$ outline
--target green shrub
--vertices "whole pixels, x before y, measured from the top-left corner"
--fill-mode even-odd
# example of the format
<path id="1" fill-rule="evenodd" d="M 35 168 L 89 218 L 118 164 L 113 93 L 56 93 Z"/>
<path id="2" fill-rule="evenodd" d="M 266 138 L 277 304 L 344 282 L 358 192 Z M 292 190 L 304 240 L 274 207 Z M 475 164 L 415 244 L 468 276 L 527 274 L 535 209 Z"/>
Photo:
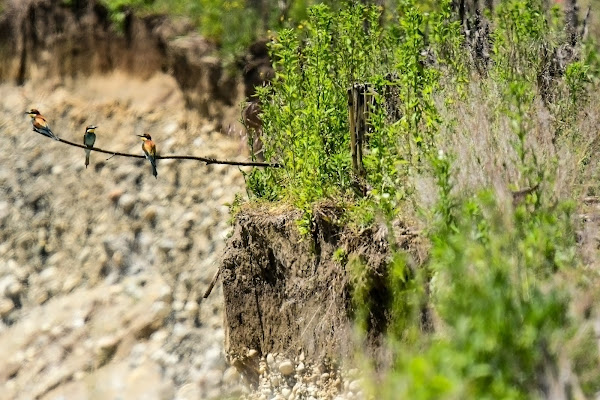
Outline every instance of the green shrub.
<path id="1" fill-rule="evenodd" d="M 306 211 L 300 226 L 302 233 L 311 232 L 311 205 L 329 197 L 348 208 L 348 223 L 360 225 L 384 223 L 390 227 L 402 214 L 421 219 L 430 248 L 428 261 L 416 269 L 407 253 L 395 248 L 389 261 L 388 287 L 390 294 L 388 337 L 394 361 L 389 380 L 373 389 L 376 398 L 540 398 L 563 357 L 574 357 L 578 375 L 589 376 L 599 360 L 564 353 L 565 344 L 590 343 L 590 332 L 580 335 L 582 320 L 568 310 L 578 289 L 566 282 L 566 275 L 586 276 L 579 259 L 573 214 L 575 208 L 570 199 L 558 196 L 555 186 L 559 167 L 577 175 L 578 158 L 561 154 L 583 153 L 581 140 L 555 141 L 562 131 L 577 137 L 577 105 L 588 104 L 589 84 L 595 80 L 588 62 L 591 51 L 566 66 L 564 76 L 552 76 L 556 101 L 542 102 L 538 80 L 545 52 L 563 44 L 565 39 L 556 8 L 545 10 L 542 0 L 506 0 L 489 14 L 491 53 L 485 69 L 476 71 L 450 1 L 426 2 L 399 0 L 395 11 L 360 5 L 335 11 L 323 4 L 309 9 L 307 23 L 279 31 L 271 48 L 276 77 L 271 85 L 257 89 L 262 107 L 264 153 L 267 160 L 283 164 L 283 169 L 256 169 L 245 176 L 251 199 L 291 202 Z M 348 128 L 347 90 L 353 83 L 368 83 L 375 94 L 368 120 L 368 146 L 363 159 L 365 193 L 356 189 L 352 168 Z M 459 163 L 467 151 L 456 138 L 459 134 L 488 144 L 482 151 L 497 152 L 497 164 L 488 180 L 506 186 L 500 191 L 460 186 L 454 181 L 460 168 L 473 168 Z M 364 265 L 352 255 L 336 253 L 336 259 L 347 267 L 353 284 L 355 316 L 359 329 L 366 330 L 369 312 L 376 306 L 369 297 L 374 285 Z M 457 132 L 456 122 L 462 118 L 486 118 L 486 124 L 464 124 L 475 128 L 473 132 Z M 423 314 L 427 307 L 436 319 L 435 333 L 423 328 Z M 437 189 L 430 204 L 419 204 L 427 182 Z M 488 115 L 458 113 L 475 109 L 482 103 L 490 104 Z M 587 377 L 583 387 L 589 395 L 597 388 L 596 380 Z M 400 118 L 389 118 L 390 92 Z M 569 186 L 562 192 L 574 193 L 575 187 Z M 468 98 L 475 92 L 483 98 Z M 542 119 L 554 116 L 551 124 Z"/>
<path id="2" fill-rule="evenodd" d="M 386 65 L 380 61 L 386 47 L 386 38 L 379 27 L 377 8 L 360 5 L 340 12 L 339 17 L 323 4 L 309 9 L 309 20 L 297 30 L 285 29 L 279 32 L 271 48 L 276 75 L 272 84 L 257 90 L 262 107 L 264 153 L 267 160 L 281 162 L 286 168 L 279 170 L 254 170 L 248 180 L 250 190 L 257 197 L 278 198 L 290 198 L 298 204 L 308 204 L 318 199 L 335 195 L 347 196 L 351 189 L 350 155 L 347 113 L 347 90 L 352 83 L 368 81 L 377 74 L 385 73 Z"/>

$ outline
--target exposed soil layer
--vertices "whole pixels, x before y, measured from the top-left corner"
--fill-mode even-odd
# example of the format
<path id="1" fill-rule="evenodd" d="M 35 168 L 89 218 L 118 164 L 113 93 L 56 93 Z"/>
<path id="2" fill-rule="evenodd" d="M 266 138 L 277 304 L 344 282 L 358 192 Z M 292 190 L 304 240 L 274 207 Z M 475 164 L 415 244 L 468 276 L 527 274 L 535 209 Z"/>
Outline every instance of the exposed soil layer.
<path id="1" fill-rule="evenodd" d="M 8 0 L 0 19 L 0 81 L 11 81 L 22 85 L 26 80 L 61 79 L 103 74 L 116 70 L 126 72 L 139 79 L 146 79 L 158 72 L 172 74 L 181 89 L 187 106 L 198 111 L 203 116 L 219 121 L 224 128 L 236 125 L 240 117 L 240 104 L 244 99 L 245 94 L 251 94 L 254 86 L 270 76 L 270 66 L 264 42 L 256 42 L 240 60 L 241 73 L 227 73 L 217 53 L 215 45 L 198 35 L 192 25 L 185 18 L 175 19 L 158 15 L 139 17 L 131 13 L 126 16 L 121 31 L 117 30 L 110 20 L 108 11 L 98 0 L 81 0 L 66 2 L 58 0 Z"/>
<path id="2" fill-rule="evenodd" d="M 338 358 L 352 354 L 355 345 L 352 321 L 354 310 L 351 298 L 354 276 L 349 270 L 347 259 L 359 258 L 372 285 L 369 296 L 378 307 L 372 307 L 368 319 L 369 338 L 372 344 L 376 344 L 386 327 L 385 305 L 390 300 L 389 289 L 386 284 L 387 267 L 390 250 L 387 240 L 391 234 L 399 247 L 417 251 L 418 236 L 401 225 L 393 226 L 391 230 L 383 224 L 359 231 L 337 224 L 341 210 L 322 204 L 313 210 L 313 229 L 310 237 L 300 236 L 297 224 L 302 212 L 296 210 L 250 209 L 242 211 L 237 216 L 233 234 L 227 244 L 222 265 L 222 272 L 226 325 L 226 350 L 232 358 L 243 360 L 249 350 L 257 350 L 259 354 L 278 353 L 304 353 L 309 359 Z"/>

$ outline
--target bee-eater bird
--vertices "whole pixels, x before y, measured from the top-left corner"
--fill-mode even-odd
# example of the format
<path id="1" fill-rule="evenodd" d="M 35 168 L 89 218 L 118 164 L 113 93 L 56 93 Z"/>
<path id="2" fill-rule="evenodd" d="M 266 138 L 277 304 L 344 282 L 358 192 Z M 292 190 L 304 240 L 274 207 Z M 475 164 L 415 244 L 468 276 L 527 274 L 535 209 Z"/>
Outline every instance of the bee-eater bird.
<path id="1" fill-rule="evenodd" d="M 141 139 L 143 141 L 142 145 L 142 149 L 146 157 L 150 162 L 152 166 L 153 174 L 157 179 L 157 173 L 155 157 L 156 157 L 156 147 L 151 137 L 148 133 L 142 135 L 138 135 Z"/>
<path id="2" fill-rule="evenodd" d="M 91 125 L 90 125 L 86 127 L 85 133 L 83 137 L 83 141 L 85 146 L 90 148 L 94 145 L 96 138 L 95 129 L 98 127 Z M 89 159 L 91 151 L 92 150 L 86 149 L 85 150 L 86 155 L 85 162 L 85 167 L 87 168 L 89 164 Z"/>
<path id="3" fill-rule="evenodd" d="M 32 120 L 33 130 L 38 133 L 51 138 L 55 140 L 59 140 L 59 138 L 54 134 L 50 128 L 46 119 L 37 109 L 33 109 L 24 113 L 29 115 Z"/>

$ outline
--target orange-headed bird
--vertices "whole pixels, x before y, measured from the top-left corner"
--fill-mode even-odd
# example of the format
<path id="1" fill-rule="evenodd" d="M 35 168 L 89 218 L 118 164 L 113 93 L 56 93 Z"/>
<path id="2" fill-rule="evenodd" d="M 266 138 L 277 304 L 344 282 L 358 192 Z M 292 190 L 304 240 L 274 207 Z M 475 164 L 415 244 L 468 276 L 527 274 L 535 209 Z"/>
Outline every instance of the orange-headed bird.
<path id="1" fill-rule="evenodd" d="M 84 145 L 87 147 L 92 148 L 95 142 L 96 138 L 95 130 L 97 127 L 92 125 L 88 125 L 90 126 L 87 126 L 83 138 Z M 86 153 L 85 162 L 85 167 L 87 168 L 89 164 L 89 161 L 91 150 L 87 149 L 85 149 L 85 155 Z"/>
<path id="2" fill-rule="evenodd" d="M 24 113 L 29 115 L 32 119 L 33 130 L 38 133 L 51 138 L 55 140 L 59 140 L 59 138 L 54 134 L 50 128 L 46 119 L 37 109 L 33 109 Z"/>
<path id="3" fill-rule="evenodd" d="M 146 157 L 150 162 L 152 166 L 153 174 L 157 179 L 156 158 L 156 147 L 151 137 L 148 133 L 141 135 L 136 135 L 140 137 L 143 142 L 142 149 Z"/>

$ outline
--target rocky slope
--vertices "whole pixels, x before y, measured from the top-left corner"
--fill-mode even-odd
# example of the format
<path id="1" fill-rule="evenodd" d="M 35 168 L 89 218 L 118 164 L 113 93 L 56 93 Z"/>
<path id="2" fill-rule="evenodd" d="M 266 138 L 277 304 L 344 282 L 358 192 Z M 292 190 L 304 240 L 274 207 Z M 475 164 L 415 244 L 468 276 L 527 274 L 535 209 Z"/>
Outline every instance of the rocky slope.
<path id="1" fill-rule="evenodd" d="M 203 164 L 191 161 L 160 162 L 155 180 L 146 161 L 92 153 L 90 168 L 84 169 L 84 151 L 55 142 L 32 131 L 24 110 L 37 106 L 49 119 L 55 134 L 78 143 L 87 124 L 98 125 L 96 146 L 117 151 L 141 152 L 140 140 L 134 134 L 150 131 L 161 154 L 190 154 L 220 158 L 243 158 L 241 139 L 216 132 L 213 125 L 186 108 L 184 96 L 174 78 L 160 73 L 141 81 L 119 72 L 104 76 L 67 80 L 27 81 L 22 87 L 7 83 L 0 85 L 3 100 L 0 106 L 0 227 L 0 385 L 3 399 L 112 398 L 213 398 L 243 390 L 236 370 L 228 369 L 223 351 L 222 294 L 219 284 L 206 301 L 201 296 L 217 268 L 224 241 L 229 232 L 227 203 L 243 190 L 243 178 L 238 168 Z"/>

